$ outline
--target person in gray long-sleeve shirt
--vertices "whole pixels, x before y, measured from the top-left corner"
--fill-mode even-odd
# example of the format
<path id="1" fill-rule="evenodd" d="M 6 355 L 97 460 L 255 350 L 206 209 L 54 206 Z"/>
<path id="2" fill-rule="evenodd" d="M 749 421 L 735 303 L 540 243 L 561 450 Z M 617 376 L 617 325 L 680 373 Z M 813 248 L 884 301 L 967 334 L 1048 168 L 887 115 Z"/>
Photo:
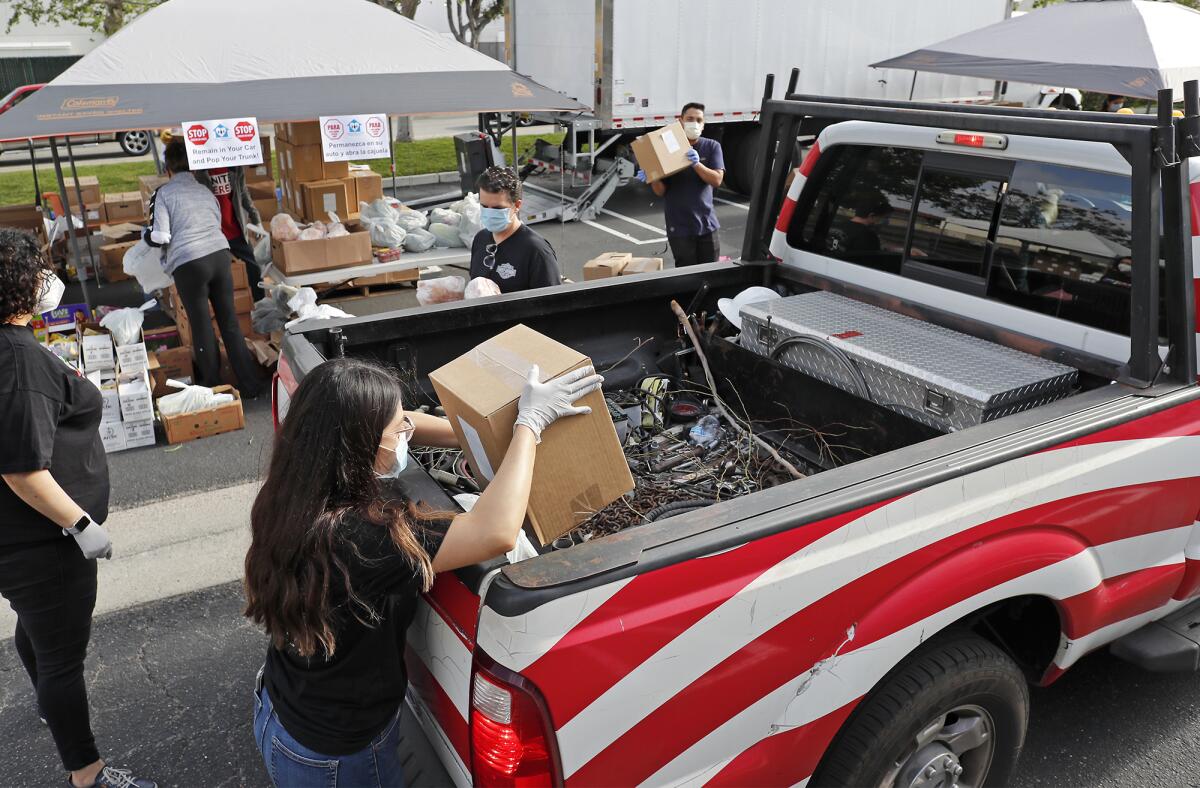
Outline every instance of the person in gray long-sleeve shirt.
<path id="1" fill-rule="evenodd" d="M 257 397 L 263 386 L 262 377 L 246 346 L 235 309 L 229 244 L 222 230 L 220 209 L 215 196 L 191 174 L 183 140 L 174 140 L 165 147 L 164 158 L 170 180 L 156 191 L 151 200 L 151 225 L 144 233 L 144 240 L 152 246 L 164 248 L 163 267 L 173 277 L 191 329 L 198 384 L 212 387 L 220 383 L 220 355 L 209 312 L 210 304 L 243 398 Z"/>

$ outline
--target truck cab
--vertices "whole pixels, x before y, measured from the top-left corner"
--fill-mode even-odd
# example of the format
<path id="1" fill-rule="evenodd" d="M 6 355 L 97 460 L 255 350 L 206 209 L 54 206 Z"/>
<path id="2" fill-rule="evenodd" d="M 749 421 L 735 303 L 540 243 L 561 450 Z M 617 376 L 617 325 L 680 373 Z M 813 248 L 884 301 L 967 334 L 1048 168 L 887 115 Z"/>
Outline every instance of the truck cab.
<path id="1" fill-rule="evenodd" d="M 765 135 L 741 260 L 359 318 L 303 324 L 287 333 L 276 387 L 277 410 L 309 369 L 336 355 L 362 355 L 393 365 L 412 385 L 414 404 L 436 405 L 427 373 L 505 328 L 521 322 L 589 355 L 614 393 L 656 374 L 673 375 L 709 400 L 721 399 L 804 471 L 669 517 L 646 517 L 621 530 L 442 575 L 423 600 L 409 634 L 410 708 L 451 781 L 466 784 L 1004 785 L 1015 768 L 1025 733 L 1030 687 L 1052 683 L 1085 654 L 1104 645 L 1150 669 L 1197 669 L 1200 579 L 1200 421 L 1189 173 L 1200 104 L 1192 84 L 1186 118 L 1122 118 L 1016 109 L 863 101 L 794 95 L 762 102 Z M 785 301 L 823 293 L 1076 372 L 1072 390 L 958 426 L 939 421 L 940 401 L 904 406 L 876 390 L 856 390 L 757 349 L 720 317 L 717 302 L 754 285 L 772 287 Z M 411 460 L 407 484 L 436 506 L 452 506 L 440 475 Z M 640 474 L 662 473 L 646 456 L 658 437 L 628 456 Z M 785 418 L 816 428 L 783 434 L 770 428 Z M 834 331 L 812 341 L 853 343 L 855 331 Z M 668 471 L 660 478 L 699 488 L 707 481 Z"/>

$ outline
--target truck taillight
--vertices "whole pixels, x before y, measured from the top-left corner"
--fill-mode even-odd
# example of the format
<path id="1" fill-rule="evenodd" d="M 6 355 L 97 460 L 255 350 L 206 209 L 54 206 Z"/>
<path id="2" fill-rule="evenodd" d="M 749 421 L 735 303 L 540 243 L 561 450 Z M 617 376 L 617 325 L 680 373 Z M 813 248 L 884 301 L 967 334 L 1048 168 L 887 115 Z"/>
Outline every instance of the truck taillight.
<path id="1" fill-rule="evenodd" d="M 473 784 L 477 786 L 551 786 L 562 785 L 548 712 L 537 690 L 526 680 L 477 653 L 472 685 L 470 731 Z"/>

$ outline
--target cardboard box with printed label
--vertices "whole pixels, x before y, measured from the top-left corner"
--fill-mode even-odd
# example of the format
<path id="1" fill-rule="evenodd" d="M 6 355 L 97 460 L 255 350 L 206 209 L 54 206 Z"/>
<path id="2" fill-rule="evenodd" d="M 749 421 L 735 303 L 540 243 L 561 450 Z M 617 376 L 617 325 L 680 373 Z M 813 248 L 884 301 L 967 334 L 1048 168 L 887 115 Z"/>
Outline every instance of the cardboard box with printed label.
<path id="1" fill-rule="evenodd" d="M 119 422 L 121 418 L 116 376 L 112 371 L 102 371 L 98 370 L 86 373 L 86 378 L 96 386 L 100 392 L 102 399 L 102 423 Z"/>
<path id="2" fill-rule="evenodd" d="M 663 269 L 663 258 L 648 257 L 646 258 L 634 258 L 630 259 L 619 275 L 623 276 L 627 276 L 664 270 Z"/>
<path id="3" fill-rule="evenodd" d="M 107 280 L 111 282 L 123 281 L 130 278 L 123 270 L 123 259 L 126 252 L 137 244 L 137 240 L 121 243 L 107 244 L 100 247 L 101 259 Z"/>
<path id="4" fill-rule="evenodd" d="M 227 393 L 233 396 L 234 401 L 204 410 L 161 417 L 168 443 L 175 444 L 244 428 L 245 424 L 244 414 L 240 397 L 236 389 L 227 385 L 213 386 L 213 391 L 218 394 Z"/>
<path id="5" fill-rule="evenodd" d="M 89 229 L 97 229 L 103 224 L 107 222 L 104 203 L 100 201 L 92 203 L 85 203 L 84 208 L 84 212 L 85 222 Z"/>
<path id="6" fill-rule="evenodd" d="M 368 171 L 356 170 L 351 173 L 351 178 L 355 189 L 352 204 L 352 212 L 357 212 L 360 203 L 370 203 L 383 197 L 383 185 L 382 178 L 379 174 Z"/>
<path id="7" fill-rule="evenodd" d="M 116 360 L 112 336 L 107 330 L 94 323 L 80 323 L 77 327 L 79 338 L 81 356 L 84 371 L 105 370 L 116 370 Z"/>
<path id="8" fill-rule="evenodd" d="M 591 363 L 586 356 L 525 326 L 518 324 L 433 372 L 429 376 L 457 436 L 469 458 L 479 481 L 490 481 L 502 461 L 512 437 L 519 398 L 531 365 L 537 364 L 543 381 Z M 601 390 L 581 398 L 577 404 L 591 406 L 591 414 L 560 419 L 545 430 L 537 454 L 528 509 L 529 522 L 542 545 L 550 542 L 635 487 Z"/>
<path id="9" fill-rule="evenodd" d="M 122 375 L 139 372 L 146 370 L 148 365 L 148 352 L 145 342 L 139 342 L 126 345 L 117 345 L 115 349 L 118 369 Z"/>
<path id="10" fill-rule="evenodd" d="M 116 421 L 102 421 L 99 427 L 99 433 L 104 449 L 106 453 L 112 453 L 121 451 L 126 448 L 125 432 L 122 423 L 118 420 Z"/>
<path id="11" fill-rule="evenodd" d="M 64 184 L 67 190 L 67 197 L 69 202 L 74 203 L 79 199 L 78 195 L 82 192 L 82 200 L 83 204 L 100 203 L 102 198 L 98 177 L 94 176 L 80 176 L 78 180 L 78 191 L 76 187 L 76 179 L 71 177 L 64 178 Z"/>
<path id="12" fill-rule="evenodd" d="M 688 168 L 691 164 L 685 154 L 691 147 L 680 123 L 676 121 L 668 125 L 636 138 L 630 145 L 640 168 L 645 172 L 647 183 L 652 183 Z"/>
<path id="13" fill-rule="evenodd" d="M 302 184 L 302 189 L 305 210 L 302 217 L 309 221 L 319 220 L 325 222 L 329 221 L 328 213 L 334 213 L 340 218 L 345 218 L 348 214 L 349 198 L 346 180 L 325 180 Z"/>
<path id="14" fill-rule="evenodd" d="M 632 254 L 624 252 L 606 252 L 590 260 L 584 264 L 583 271 L 584 280 L 587 281 L 618 276 L 632 258 Z"/>
<path id="15" fill-rule="evenodd" d="M 131 422 L 123 422 L 122 427 L 125 434 L 125 448 L 131 448 L 155 445 L 156 441 L 153 418 Z"/>
<path id="16" fill-rule="evenodd" d="M 272 164 L 272 152 L 271 139 L 267 137 L 260 137 L 262 152 L 262 164 L 245 166 L 244 170 L 245 178 L 248 184 L 264 181 L 273 183 L 274 179 Z"/>
<path id="17" fill-rule="evenodd" d="M 120 192 L 106 194 L 103 199 L 106 221 L 111 222 L 117 222 L 129 220 L 139 220 L 144 218 L 144 214 L 140 192 Z"/>
<path id="18" fill-rule="evenodd" d="M 287 177 L 297 184 L 315 180 L 349 178 L 349 162 L 324 162 L 321 144 L 297 144 L 289 142 L 279 144 L 279 152 L 280 160 L 285 163 L 280 166 L 286 171 Z"/>
<path id="19" fill-rule="evenodd" d="M 131 422 L 148 420 L 153 418 L 153 402 L 148 372 L 144 368 L 141 372 L 134 374 L 122 374 L 118 376 L 118 383 L 117 387 L 122 420 Z"/>

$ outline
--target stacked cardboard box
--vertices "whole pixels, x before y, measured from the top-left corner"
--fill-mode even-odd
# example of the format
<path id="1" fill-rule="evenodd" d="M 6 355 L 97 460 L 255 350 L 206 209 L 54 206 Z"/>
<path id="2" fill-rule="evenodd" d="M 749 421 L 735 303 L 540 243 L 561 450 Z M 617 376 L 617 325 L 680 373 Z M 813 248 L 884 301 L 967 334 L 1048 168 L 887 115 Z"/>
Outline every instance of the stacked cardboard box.
<path id="1" fill-rule="evenodd" d="M 44 214 L 39 206 L 30 204 L 31 205 L 8 205 L 0 206 L 0 226 L 25 230 L 33 234 L 38 241 L 40 246 L 46 246 L 48 242 L 45 227 Z"/>
<path id="2" fill-rule="evenodd" d="M 100 433 L 106 452 L 113 452 L 136 447 L 154 445 L 155 441 L 153 404 L 148 367 L 149 361 L 144 341 L 115 347 L 112 335 L 97 324 L 81 323 L 76 327 L 84 375 L 97 386 L 103 399 L 103 407 Z"/>
<path id="3" fill-rule="evenodd" d="M 145 212 L 139 192 L 116 192 L 103 195 L 104 212 L 106 221 L 110 223 L 125 222 L 143 222 L 145 218 Z"/>
<path id="4" fill-rule="evenodd" d="M 584 281 L 658 271 L 663 270 L 663 258 L 635 258 L 631 253 L 619 252 L 606 252 L 586 262 L 583 268 Z"/>
<path id="5" fill-rule="evenodd" d="M 149 219 L 154 218 L 149 215 L 149 207 L 150 201 L 155 191 L 170 179 L 164 175 L 163 176 L 155 175 L 147 175 L 145 176 L 139 176 L 139 192 L 141 196 L 143 214 Z"/>
<path id="6" fill-rule="evenodd" d="M 245 263 L 235 259 L 232 263 L 232 269 L 234 289 L 234 304 L 239 326 L 245 337 L 257 336 L 253 331 L 250 316 L 253 306 L 253 296 L 249 283 Z M 179 334 L 181 345 L 190 349 L 193 345 L 193 330 L 192 325 L 183 306 L 176 287 L 172 285 L 169 295 Z M 213 320 L 213 330 L 219 340 L 221 332 Z M 210 317 L 212 314 L 211 303 L 209 307 Z"/>
<path id="7" fill-rule="evenodd" d="M 305 221 L 327 221 L 331 211 L 344 220 L 357 216 L 359 203 L 372 201 L 383 196 L 381 175 L 368 171 L 356 170 L 352 172 L 348 162 L 325 162 L 323 157 L 319 124 L 313 121 L 276 124 L 276 137 L 283 209 Z"/>

